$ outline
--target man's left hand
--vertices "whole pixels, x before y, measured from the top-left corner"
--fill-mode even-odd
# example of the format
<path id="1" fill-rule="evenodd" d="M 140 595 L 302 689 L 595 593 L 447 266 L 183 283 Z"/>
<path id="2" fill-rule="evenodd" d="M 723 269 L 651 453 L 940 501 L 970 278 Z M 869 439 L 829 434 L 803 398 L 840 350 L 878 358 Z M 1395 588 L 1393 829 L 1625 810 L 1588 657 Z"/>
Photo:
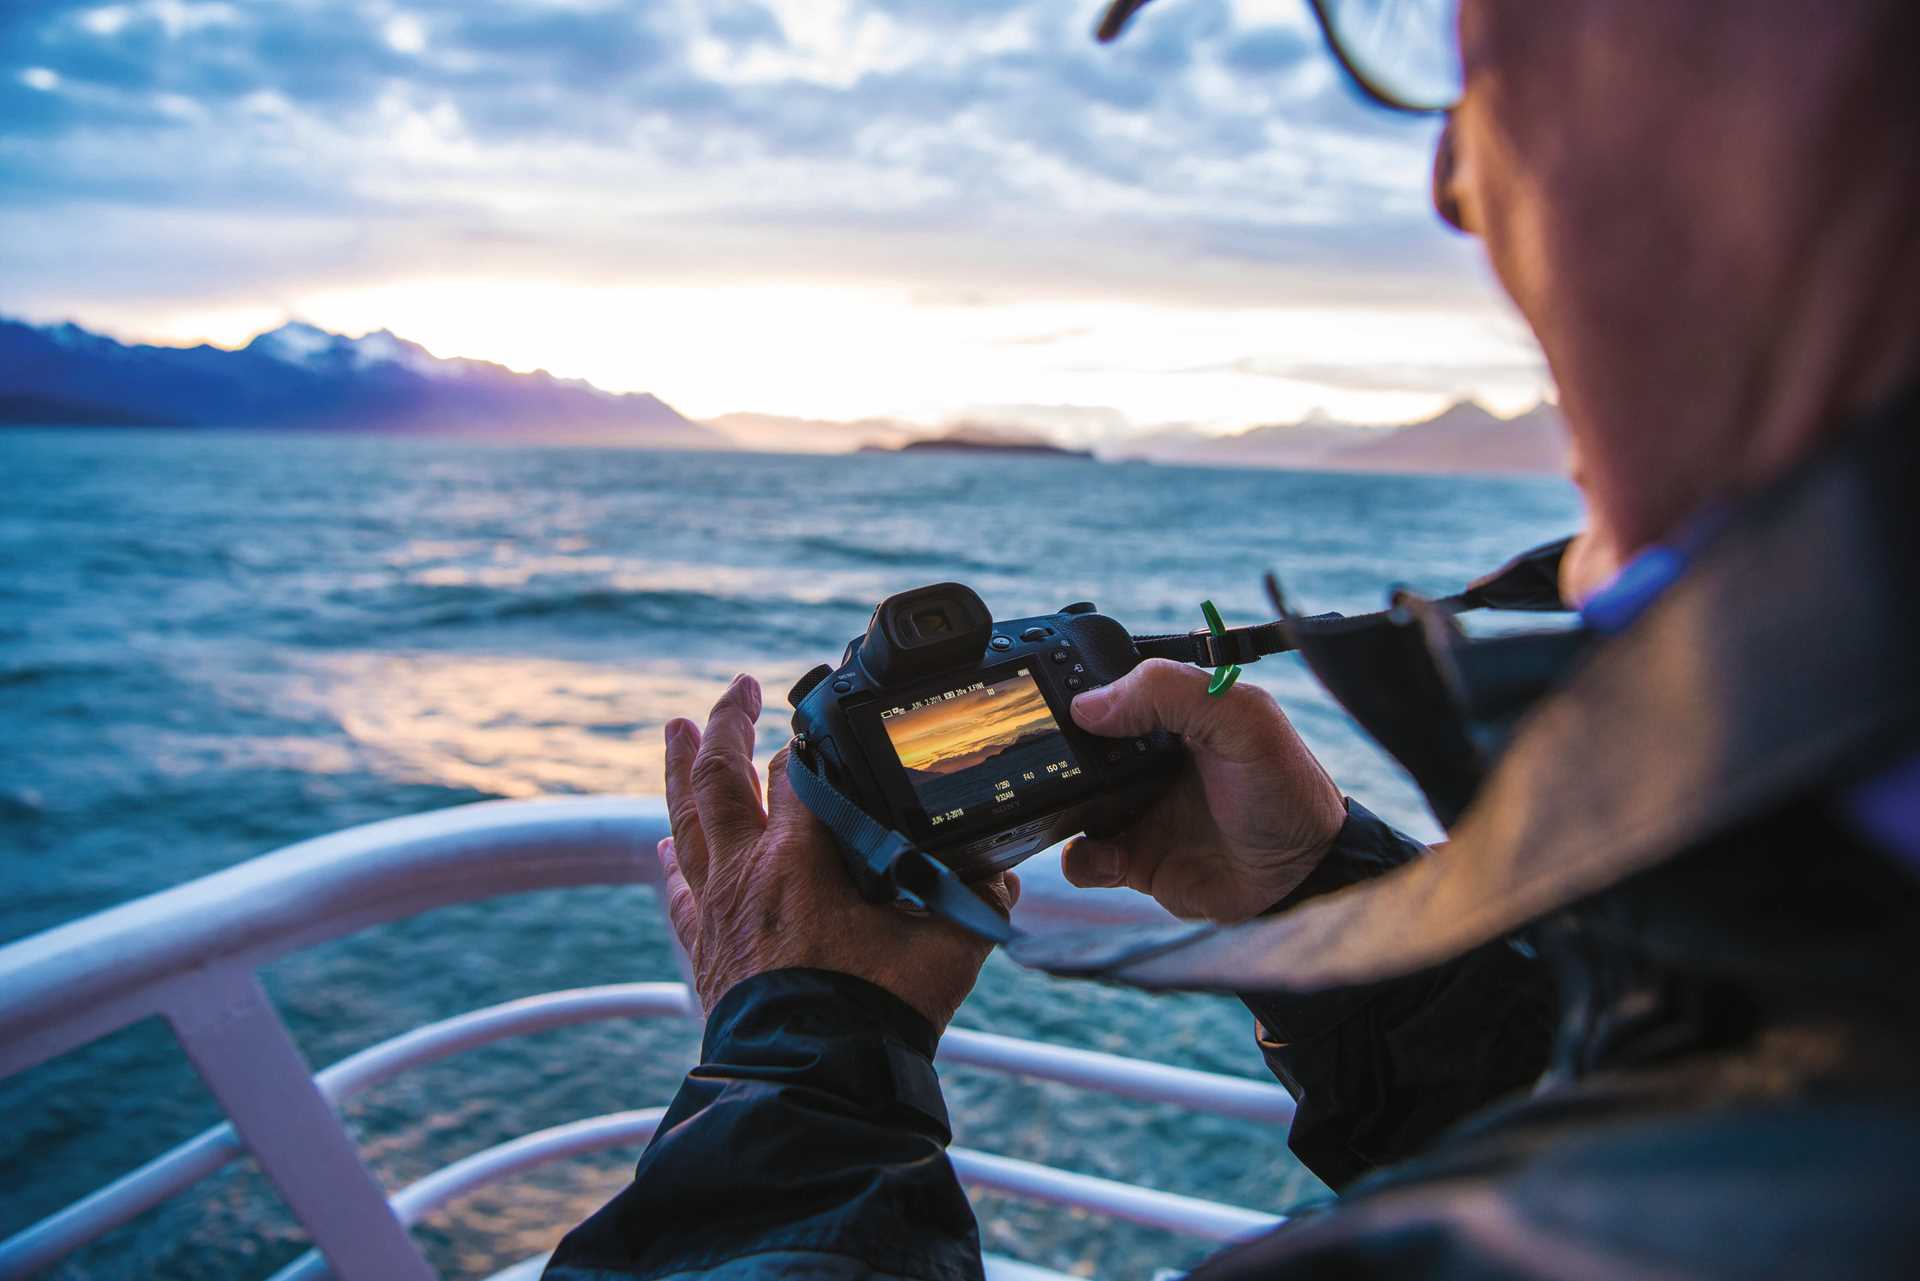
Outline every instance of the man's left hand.
<path id="1" fill-rule="evenodd" d="M 763 809 L 761 781 L 751 758 L 762 695 L 754 678 L 742 674 L 715 704 L 704 733 L 690 721 L 676 718 L 665 726 L 667 796 L 673 836 L 659 845 L 672 926 L 692 959 L 697 993 L 708 1010 L 739 981 L 776 968 L 807 967 L 843 972 L 868 980 L 906 1001 L 942 1031 L 970 990 L 991 947 L 955 926 L 863 900 L 845 871 L 829 832 L 790 790 L 784 749 L 769 764 Z M 1003 914 L 1018 896 L 1018 879 L 1006 874 L 973 887 Z"/>

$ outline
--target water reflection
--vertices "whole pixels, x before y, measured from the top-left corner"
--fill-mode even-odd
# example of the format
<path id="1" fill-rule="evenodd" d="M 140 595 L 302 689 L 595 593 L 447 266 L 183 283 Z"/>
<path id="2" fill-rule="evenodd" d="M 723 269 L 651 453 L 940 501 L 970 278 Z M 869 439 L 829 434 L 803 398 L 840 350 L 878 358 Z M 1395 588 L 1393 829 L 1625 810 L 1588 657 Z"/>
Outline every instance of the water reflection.
<path id="1" fill-rule="evenodd" d="M 396 781 L 431 784 L 505 797 L 576 793 L 659 792 L 665 780 L 661 728 L 674 714 L 702 717 L 732 674 L 690 672 L 678 663 L 608 665 L 541 658 L 429 654 L 355 654 L 326 659 L 315 681 L 315 693 L 362 755 L 364 767 Z M 776 741 L 781 727 L 776 716 L 770 722 Z"/>

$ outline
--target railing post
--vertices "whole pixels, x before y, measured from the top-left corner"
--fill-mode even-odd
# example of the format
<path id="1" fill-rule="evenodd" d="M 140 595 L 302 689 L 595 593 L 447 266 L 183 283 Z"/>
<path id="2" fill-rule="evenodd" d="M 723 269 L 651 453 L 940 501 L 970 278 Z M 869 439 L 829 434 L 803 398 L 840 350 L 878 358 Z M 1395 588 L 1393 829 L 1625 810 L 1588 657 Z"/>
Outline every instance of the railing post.
<path id="1" fill-rule="evenodd" d="M 364 1165 L 341 1120 L 321 1094 L 304 1059 L 252 971 L 228 969 L 201 972 L 188 978 L 168 1003 L 168 1017 L 178 1041 L 238 1133 L 329 1264 L 337 1281 L 436 1281 L 435 1275 L 394 1213 L 380 1185 Z"/>

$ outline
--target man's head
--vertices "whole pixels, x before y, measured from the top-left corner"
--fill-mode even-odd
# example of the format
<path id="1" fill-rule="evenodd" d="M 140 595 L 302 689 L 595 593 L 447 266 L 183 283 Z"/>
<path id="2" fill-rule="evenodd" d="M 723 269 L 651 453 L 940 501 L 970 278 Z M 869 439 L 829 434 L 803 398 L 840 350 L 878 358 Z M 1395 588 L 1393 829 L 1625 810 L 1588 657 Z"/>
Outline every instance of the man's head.
<path id="1" fill-rule="evenodd" d="M 1583 593 L 1634 550 L 1671 535 L 1693 513 L 1771 480 L 1803 458 L 1835 423 L 1920 374 L 1920 75 L 1920 4 L 1897 0 L 1459 0 L 1462 95 L 1450 113 L 1435 165 L 1435 203 L 1444 218 L 1483 241 L 1495 272 L 1537 334 L 1559 388 L 1590 510 L 1590 531 L 1569 566 L 1571 590 Z"/>
<path id="2" fill-rule="evenodd" d="M 1766 482 L 1805 456 L 1828 425 L 1915 373 L 1916 197 L 1918 6 L 1902 0 L 1465 0 L 1460 17 L 1465 93 L 1449 120 L 1436 165 L 1436 202 L 1445 217 L 1482 239 L 1497 275 L 1539 337 L 1559 387 L 1591 509 L 1591 529 L 1573 587 L 1589 587 L 1621 558 L 1667 535 L 1699 509 Z"/>

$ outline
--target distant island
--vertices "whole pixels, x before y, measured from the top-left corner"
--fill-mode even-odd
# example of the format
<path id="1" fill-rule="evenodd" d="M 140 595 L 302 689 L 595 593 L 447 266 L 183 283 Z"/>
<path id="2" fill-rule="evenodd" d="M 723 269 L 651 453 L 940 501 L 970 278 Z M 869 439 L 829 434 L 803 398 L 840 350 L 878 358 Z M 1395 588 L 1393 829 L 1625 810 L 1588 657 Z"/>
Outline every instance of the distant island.
<path id="1" fill-rule="evenodd" d="M 522 374 L 490 362 L 435 357 L 424 348 L 382 329 L 355 339 L 296 322 L 262 334 L 240 349 L 226 349 L 204 344 L 189 348 L 125 344 L 71 324 L 37 326 L 0 318 L 0 425 L 174 426 L 299 429 L 455 435 L 508 435 L 547 439 L 592 439 L 667 448 L 724 448 L 725 438 L 687 419 L 654 395 L 609 393 L 583 382 L 559 379 L 544 371 Z"/>
<path id="2" fill-rule="evenodd" d="M 866 453 L 951 452 L 1020 455 L 1095 460 L 1096 456 L 1092 451 L 1067 448 L 1034 434 L 976 424 L 963 424 L 938 436 L 912 439 L 897 445 L 866 444 L 858 452 Z"/>
<path id="3" fill-rule="evenodd" d="M 1568 463 L 1568 440 L 1557 406 L 1544 402 L 1508 418 L 1472 401 L 1460 401 L 1427 420 L 1383 425 L 1346 422 L 1318 412 L 1298 422 L 1265 425 L 1225 434 L 1178 426 L 1130 434 L 1110 430 L 1093 451 L 1065 446 L 1031 430 L 969 420 L 930 435 L 927 428 L 899 420 L 870 418 L 846 423 L 739 413 L 706 421 L 735 448 L 784 452 L 856 452 L 870 454 L 947 451 L 986 454 L 1024 454 L 1204 467 L 1446 474 L 1565 475 Z"/>

